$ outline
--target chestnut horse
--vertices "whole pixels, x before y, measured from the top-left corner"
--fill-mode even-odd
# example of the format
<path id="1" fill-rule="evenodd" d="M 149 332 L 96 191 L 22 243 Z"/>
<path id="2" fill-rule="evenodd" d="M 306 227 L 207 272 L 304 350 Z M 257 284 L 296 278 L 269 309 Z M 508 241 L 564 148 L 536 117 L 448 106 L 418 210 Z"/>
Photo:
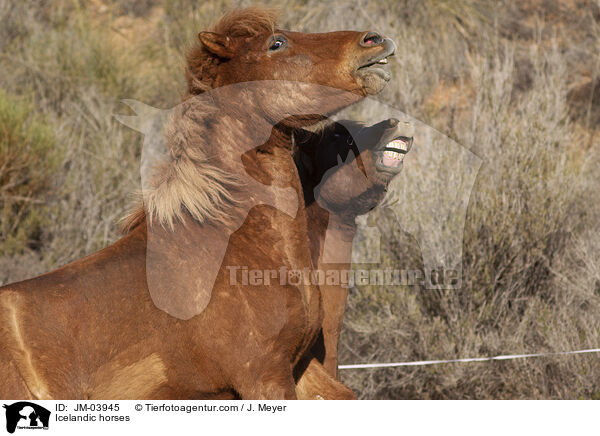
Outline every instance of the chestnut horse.
<path id="1" fill-rule="evenodd" d="M 294 372 L 316 339 L 322 320 L 321 295 L 318 286 L 271 283 L 260 287 L 231 282 L 226 266 L 242 265 L 254 270 L 301 269 L 312 267 L 306 211 L 300 206 L 294 217 L 282 212 L 294 208 L 288 190 L 294 191 L 299 204 L 303 204 L 302 188 L 292 156 L 292 130 L 320 119 L 383 88 L 390 74 L 375 66 L 396 50 L 392 41 L 374 32 L 339 32 L 308 34 L 277 30 L 272 13 L 257 8 L 232 12 L 219 21 L 212 32 L 199 33 L 200 44 L 188 56 L 189 97 L 174 114 L 167 140 L 169 159 L 158 167 L 148 192 L 144 194 L 145 210 L 139 210 L 128 219 L 130 232 L 110 247 L 44 275 L 0 288 L 0 372 L 4 377 L 0 397 L 46 399 L 210 398 L 214 395 L 258 399 L 296 399 L 296 378 L 309 375 L 305 386 L 338 387 L 314 361 L 303 371 Z M 239 174 L 250 174 L 253 178 L 276 188 L 257 193 L 266 199 L 245 216 L 244 205 L 256 195 L 235 179 Z M 195 99 L 210 88 L 263 80 L 281 81 L 245 91 L 238 88 L 219 94 L 227 101 Z M 203 287 L 205 271 L 215 268 L 213 250 L 225 240 L 227 247 L 211 290 Z M 257 127 L 273 127 L 268 141 L 257 148 L 247 143 L 247 132 Z M 330 90 L 314 92 L 304 85 L 317 84 Z"/>
<path id="2" fill-rule="evenodd" d="M 412 147 L 414 128 L 410 123 L 389 118 L 370 127 L 358 122 L 346 120 L 331 124 L 317 134 L 303 129 L 296 132 L 297 146 L 296 160 L 303 187 L 308 220 L 313 262 L 321 274 L 321 278 L 328 277 L 339 278 L 335 283 L 319 283 L 323 301 L 324 317 L 321 336 L 311 351 L 322 362 L 327 372 L 336 378 L 338 374 L 338 342 L 342 327 L 347 295 L 347 284 L 340 281 L 343 272 L 350 271 L 352 244 L 356 231 L 355 218 L 368 212 L 382 202 L 389 182 L 402 171 L 404 157 Z"/>

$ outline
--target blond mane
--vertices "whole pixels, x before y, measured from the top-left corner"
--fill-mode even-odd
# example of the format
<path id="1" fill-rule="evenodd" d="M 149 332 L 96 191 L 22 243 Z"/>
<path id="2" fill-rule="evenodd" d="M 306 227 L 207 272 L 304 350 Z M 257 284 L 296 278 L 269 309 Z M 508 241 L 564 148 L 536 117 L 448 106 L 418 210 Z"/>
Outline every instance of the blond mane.
<path id="1" fill-rule="evenodd" d="M 204 150 L 205 141 L 200 120 L 213 109 L 194 102 L 187 105 L 185 117 L 181 116 L 182 111 L 178 111 L 165 134 L 168 156 L 155 166 L 151 179 L 151 188 L 137 195 L 136 205 L 132 211 L 120 220 L 123 233 L 127 233 L 146 220 L 172 229 L 176 221 L 182 220 L 185 213 L 189 213 L 194 219 L 201 223 L 212 220 L 227 221 L 230 217 L 227 208 L 238 203 L 232 192 L 239 181 L 235 176 L 224 171 L 214 164 Z M 261 33 L 274 31 L 277 15 L 276 10 L 262 7 L 251 7 L 226 13 L 210 31 L 233 37 L 249 37 Z M 188 84 L 188 94 L 184 99 L 188 104 L 191 97 L 212 89 L 217 72 L 219 61 L 198 42 L 187 54 L 186 77 Z"/>
<path id="2" fill-rule="evenodd" d="M 231 216 L 228 210 L 239 202 L 234 196 L 236 189 L 241 183 L 238 177 L 223 170 L 217 164 L 206 152 L 207 141 L 211 139 L 206 127 L 208 118 L 215 113 L 215 109 L 194 99 L 194 101 L 188 100 L 177 107 L 168 123 L 164 134 L 167 150 L 166 156 L 153 164 L 149 176 L 149 185 L 136 195 L 137 199 L 135 208 L 121 220 L 122 231 L 127 233 L 145 220 L 173 229 L 176 221 L 183 221 L 185 214 L 189 214 L 192 218 L 201 223 L 212 221 L 227 222 Z"/>

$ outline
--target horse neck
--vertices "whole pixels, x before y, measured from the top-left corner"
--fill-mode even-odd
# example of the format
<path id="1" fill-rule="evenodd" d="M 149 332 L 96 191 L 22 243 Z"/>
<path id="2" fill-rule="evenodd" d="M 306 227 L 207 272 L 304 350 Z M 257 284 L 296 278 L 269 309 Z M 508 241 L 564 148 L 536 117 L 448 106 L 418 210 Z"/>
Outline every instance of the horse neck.
<path id="1" fill-rule="evenodd" d="M 206 136 L 215 140 L 218 149 L 225 149 L 229 155 L 224 162 L 223 170 L 239 175 L 240 183 L 236 188 L 240 191 L 235 195 L 241 198 L 240 207 L 233 206 L 230 212 L 236 218 L 234 223 L 241 224 L 248 211 L 248 201 L 253 202 L 261 202 L 292 216 L 304 213 L 304 199 L 301 182 L 292 155 L 293 142 L 292 129 L 284 125 L 272 126 L 268 120 L 257 112 L 244 113 L 239 111 L 232 113 L 223 111 L 214 118 L 214 122 L 208 124 Z M 297 205 L 290 199 L 297 198 Z"/>

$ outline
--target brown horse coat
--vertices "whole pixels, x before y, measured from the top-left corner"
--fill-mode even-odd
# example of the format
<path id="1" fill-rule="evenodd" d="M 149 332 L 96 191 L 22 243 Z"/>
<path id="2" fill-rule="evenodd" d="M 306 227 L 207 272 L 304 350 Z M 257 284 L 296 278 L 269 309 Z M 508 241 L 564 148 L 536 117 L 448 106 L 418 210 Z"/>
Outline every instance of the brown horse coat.
<path id="1" fill-rule="evenodd" d="M 168 138 L 169 161 L 161 167 L 150 191 L 145 196 L 148 220 L 138 211 L 129 218 L 129 233 L 110 247 L 44 275 L 0 288 L 0 371 L 8 382 L 0 385 L 0 397 L 50 399 L 203 398 L 234 396 L 249 399 L 296 399 L 294 368 L 305 358 L 321 327 L 322 312 L 319 288 L 311 285 L 250 286 L 230 283 L 226 265 L 244 265 L 251 269 L 300 269 L 312 267 L 304 207 L 293 217 L 266 205 L 253 207 L 245 218 L 241 205 L 254 195 L 228 175 L 243 174 L 251 167 L 257 179 L 271 180 L 272 185 L 292 189 L 303 205 L 302 190 L 292 157 L 291 129 L 316 121 L 368 94 L 380 92 L 390 75 L 372 66 L 395 50 L 393 42 L 372 32 L 336 32 L 325 34 L 305 34 L 275 30 L 273 17 L 261 9 L 251 9 L 228 14 L 212 31 L 199 34 L 200 44 L 188 57 L 188 82 L 191 97 L 212 87 L 259 80 L 298 81 L 326 86 L 335 91 L 312 93 L 310 87 L 275 83 L 258 93 L 238 94 L 237 106 L 217 104 L 217 110 L 208 117 L 204 107 L 190 97 L 175 115 L 174 128 Z M 229 241 L 208 302 L 203 300 L 206 293 L 195 284 L 205 269 L 209 245 L 237 226 Z M 150 277 L 158 281 L 158 288 L 182 297 L 182 302 L 204 310 L 188 319 L 171 315 L 157 307 L 147 285 Z M 268 141 L 250 153 L 246 163 L 237 158 L 249 148 L 235 149 L 250 128 L 258 123 L 274 126 Z M 325 374 L 312 362 L 301 367 L 317 368 L 303 385 L 306 389 L 316 386 L 339 387 L 334 381 L 320 383 Z M 280 191 L 266 189 L 267 204 L 286 205 L 291 200 Z M 148 271 L 148 256 L 160 255 L 164 260 Z M 283 114 L 291 114 L 282 123 L 272 123 Z M 199 291 L 199 301 L 185 300 Z M 150 248 L 149 239 L 160 242 Z M 227 224 L 218 221 L 228 216 Z"/>

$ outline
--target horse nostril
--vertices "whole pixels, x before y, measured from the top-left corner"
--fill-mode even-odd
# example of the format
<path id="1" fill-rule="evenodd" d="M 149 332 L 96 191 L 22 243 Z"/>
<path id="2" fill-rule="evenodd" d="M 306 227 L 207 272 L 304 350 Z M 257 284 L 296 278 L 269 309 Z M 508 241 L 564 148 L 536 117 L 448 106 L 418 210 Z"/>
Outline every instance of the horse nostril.
<path id="1" fill-rule="evenodd" d="M 390 127 L 394 127 L 398 125 L 399 121 L 398 119 L 392 118 L 388 120 Z"/>
<path id="2" fill-rule="evenodd" d="M 381 44 L 384 40 L 382 36 L 375 32 L 367 32 L 362 38 L 360 44 L 363 46 L 373 46 Z"/>

